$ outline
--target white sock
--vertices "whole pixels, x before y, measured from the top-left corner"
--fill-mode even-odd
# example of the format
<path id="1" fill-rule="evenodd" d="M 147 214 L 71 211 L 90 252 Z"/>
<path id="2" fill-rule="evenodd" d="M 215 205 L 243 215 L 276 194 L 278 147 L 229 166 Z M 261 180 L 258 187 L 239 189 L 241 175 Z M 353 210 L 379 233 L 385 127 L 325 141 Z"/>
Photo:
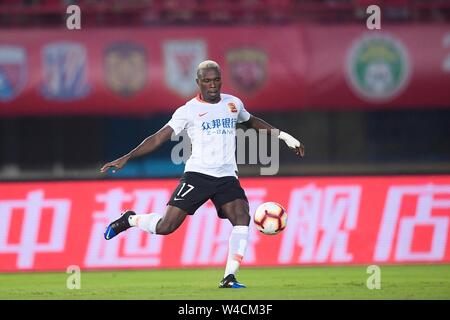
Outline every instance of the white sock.
<path id="1" fill-rule="evenodd" d="M 156 228 L 157 224 L 162 217 L 163 216 L 157 213 L 151 213 L 149 214 L 133 215 L 129 217 L 129 222 L 131 226 L 135 226 L 144 231 L 154 234 L 156 234 Z"/>
<path id="2" fill-rule="evenodd" d="M 245 253 L 248 241 L 249 231 L 249 226 L 234 226 L 229 239 L 229 246 L 227 262 L 224 275 L 224 279 L 228 274 L 236 274 L 238 270 Z"/>

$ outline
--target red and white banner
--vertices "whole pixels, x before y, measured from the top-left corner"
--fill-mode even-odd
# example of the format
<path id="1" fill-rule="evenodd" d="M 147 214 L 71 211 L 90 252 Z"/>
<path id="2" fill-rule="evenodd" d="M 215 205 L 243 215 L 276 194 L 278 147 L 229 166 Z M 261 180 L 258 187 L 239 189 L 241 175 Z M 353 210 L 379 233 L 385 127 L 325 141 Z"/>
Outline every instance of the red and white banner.
<path id="1" fill-rule="evenodd" d="M 450 176 L 427 176 L 395 177 L 374 177 L 242 178 L 241 183 L 246 190 L 252 213 L 261 202 L 276 201 L 284 205 L 288 214 L 287 228 L 275 237 L 259 233 L 251 223 L 250 239 L 244 264 L 250 266 L 421 263 L 450 263 L 449 225 L 450 211 Z M 0 271 L 39 270 L 64 270 L 70 265 L 77 265 L 84 269 L 101 269 L 224 266 L 226 259 L 231 226 L 228 221 L 218 219 L 213 204 L 208 202 L 192 216 L 188 217 L 180 229 L 167 236 L 151 235 L 134 228 L 106 242 L 103 237 L 104 228 L 125 209 L 132 209 L 139 213 L 164 212 L 167 201 L 178 180 L 136 180 L 116 181 L 0 183 Z"/>
<path id="2" fill-rule="evenodd" d="M 206 59 L 214 59 L 221 64 L 223 72 L 223 91 L 240 97 L 250 112 L 278 110 L 319 109 L 356 109 L 450 107 L 450 28 L 448 24 L 426 25 L 383 25 L 382 30 L 367 30 L 365 24 L 355 25 L 324 26 L 298 24 L 289 26 L 193 27 L 140 28 L 63 30 L 0 30 L 0 116 L 33 115 L 86 115 L 149 114 L 157 112 L 172 112 L 196 94 L 196 68 L 199 62 Z"/>

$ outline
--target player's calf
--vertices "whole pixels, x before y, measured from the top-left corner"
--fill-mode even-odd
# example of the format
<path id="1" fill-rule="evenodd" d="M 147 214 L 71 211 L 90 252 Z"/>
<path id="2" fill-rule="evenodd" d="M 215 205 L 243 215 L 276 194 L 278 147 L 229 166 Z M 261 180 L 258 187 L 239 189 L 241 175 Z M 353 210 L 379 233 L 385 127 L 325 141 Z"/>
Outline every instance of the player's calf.
<path id="1" fill-rule="evenodd" d="M 176 230 L 177 230 L 180 224 L 176 221 L 167 221 L 167 219 L 164 219 L 164 218 L 160 220 L 156 226 L 156 233 L 160 235 L 167 235 L 172 233 Z"/>

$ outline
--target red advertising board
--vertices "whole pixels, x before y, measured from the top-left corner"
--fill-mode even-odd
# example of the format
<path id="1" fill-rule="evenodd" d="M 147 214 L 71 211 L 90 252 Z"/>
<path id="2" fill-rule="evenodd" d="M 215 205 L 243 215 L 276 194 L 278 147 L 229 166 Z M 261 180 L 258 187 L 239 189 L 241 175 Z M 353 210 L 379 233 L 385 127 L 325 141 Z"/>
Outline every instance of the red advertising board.
<path id="1" fill-rule="evenodd" d="M 380 264 L 427 263 L 450 263 L 449 229 L 450 207 L 450 176 L 391 177 L 363 177 L 253 178 L 241 179 L 241 183 L 246 191 L 252 213 L 261 202 L 276 201 L 284 205 L 288 214 L 287 228 L 278 235 L 270 236 L 259 233 L 251 223 L 248 248 L 243 264 L 249 266 Z M 81 269 L 173 268 L 221 266 L 225 264 L 231 227 L 229 221 L 218 219 L 213 205 L 209 201 L 193 215 L 187 218 L 182 226 L 172 234 L 166 236 L 152 235 L 134 228 L 108 241 L 103 238 L 104 228 L 125 209 L 132 209 L 139 213 L 164 212 L 167 201 L 178 180 L 150 180 L 5 183 L 0 184 L 0 271 L 64 270 L 71 265 L 78 265 Z"/>
<path id="2" fill-rule="evenodd" d="M 196 94 L 195 72 L 198 62 L 212 58 L 221 64 L 223 73 L 223 92 L 234 94 L 241 98 L 250 112 L 275 110 L 373 108 L 450 107 L 450 96 L 447 89 L 450 85 L 450 35 L 448 25 L 383 25 L 382 30 L 368 30 L 365 25 L 334 25 L 320 26 L 296 24 L 287 26 L 205 27 L 165 27 L 157 28 L 85 29 L 74 31 L 64 29 L 26 30 L 0 30 L 0 116 L 33 115 L 149 114 L 164 111 L 170 113 Z"/>

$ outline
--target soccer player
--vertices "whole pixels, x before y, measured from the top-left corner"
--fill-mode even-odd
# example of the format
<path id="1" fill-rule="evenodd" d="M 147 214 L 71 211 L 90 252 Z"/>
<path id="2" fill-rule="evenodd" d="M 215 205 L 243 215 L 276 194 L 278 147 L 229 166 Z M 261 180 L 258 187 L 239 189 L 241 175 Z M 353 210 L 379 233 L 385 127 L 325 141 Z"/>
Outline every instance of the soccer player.
<path id="1" fill-rule="evenodd" d="M 104 239 L 109 240 L 132 226 L 153 234 L 164 235 L 172 233 L 182 224 L 187 215 L 191 215 L 209 199 L 214 203 L 219 217 L 230 221 L 233 227 L 229 240 L 229 250 L 223 280 L 219 283 L 219 288 L 246 288 L 243 284 L 238 282 L 235 277 L 245 253 L 248 240 L 250 218 L 248 200 L 237 178 L 237 167 L 235 157 L 235 149 L 236 123 L 241 123 L 249 128 L 270 130 L 270 134 L 275 134 L 282 140 L 299 156 L 304 156 L 304 147 L 302 143 L 290 135 L 277 129 L 246 111 L 241 100 L 234 96 L 221 93 L 221 69 L 215 61 L 207 60 L 198 65 L 196 81 L 200 91 L 198 95 L 176 110 L 168 123 L 127 154 L 103 166 L 100 172 L 106 172 L 110 167 L 114 171 L 122 168 L 129 160 L 150 153 L 170 138 L 173 133 L 177 134 L 186 129 L 192 145 L 192 153 L 186 163 L 184 172 L 167 205 L 165 214 L 156 213 L 138 214 L 132 211 L 126 211 L 106 228 Z"/>

